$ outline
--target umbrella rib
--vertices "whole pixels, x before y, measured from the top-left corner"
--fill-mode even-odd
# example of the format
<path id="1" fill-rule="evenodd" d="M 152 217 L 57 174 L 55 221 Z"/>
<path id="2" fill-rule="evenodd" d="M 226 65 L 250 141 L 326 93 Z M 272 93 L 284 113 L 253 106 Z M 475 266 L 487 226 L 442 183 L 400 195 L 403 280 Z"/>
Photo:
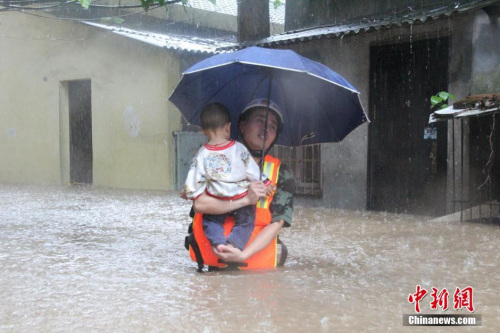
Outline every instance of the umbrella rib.
<path id="1" fill-rule="evenodd" d="M 232 64 L 239 61 L 229 61 L 224 63 L 208 67 L 204 67 L 196 70 L 190 71 L 187 70 L 181 74 L 184 76 L 185 75 L 189 75 L 194 74 L 198 72 L 201 72 L 209 70 L 215 68 L 221 67 Z"/>
<path id="2" fill-rule="evenodd" d="M 301 73 L 305 73 L 308 75 L 310 75 L 338 86 L 342 87 L 355 93 L 360 93 L 356 90 L 351 88 L 320 76 L 305 70 L 301 70 L 293 69 L 285 67 L 268 65 L 256 62 L 244 61 L 239 60 L 237 61 L 230 61 L 225 63 L 204 68 L 189 72 L 183 72 L 183 75 L 188 74 L 193 74 L 202 71 L 204 71 L 219 67 L 221 67 L 235 63 L 239 63 L 247 65 L 262 67 L 266 67 L 270 68 L 296 72 Z"/>
<path id="3" fill-rule="evenodd" d="M 244 64 L 270 68 L 299 73 L 304 73 L 322 80 L 333 84 L 339 86 L 343 88 L 351 91 L 358 94 L 360 93 L 356 90 L 346 86 L 333 81 L 320 76 L 310 72 L 306 70 L 302 70 L 292 69 L 285 67 L 273 66 L 256 63 L 252 62 L 242 61 L 238 61 L 239 63 Z"/>

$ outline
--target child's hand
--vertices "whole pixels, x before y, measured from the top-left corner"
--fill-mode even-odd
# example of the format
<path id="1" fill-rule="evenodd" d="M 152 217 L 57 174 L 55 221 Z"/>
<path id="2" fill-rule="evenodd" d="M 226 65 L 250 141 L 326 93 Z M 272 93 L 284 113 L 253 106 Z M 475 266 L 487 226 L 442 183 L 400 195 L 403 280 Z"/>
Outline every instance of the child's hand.
<path id="1" fill-rule="evenodd" d="M 189 200 L 188 199 L 185 189 L 182 189 L 180 192 L 180 197 L 185 200 Z"/>

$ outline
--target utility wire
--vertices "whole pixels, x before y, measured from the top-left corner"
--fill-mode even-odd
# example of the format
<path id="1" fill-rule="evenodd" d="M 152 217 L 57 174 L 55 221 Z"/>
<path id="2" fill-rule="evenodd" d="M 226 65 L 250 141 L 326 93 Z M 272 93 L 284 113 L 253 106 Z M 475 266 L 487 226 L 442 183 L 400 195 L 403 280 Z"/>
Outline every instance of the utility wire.
<path id="1" fill-rule="evenodd" d="M 85 18 L 63 17 L 58 17 L 43 15 L 36 14 L 35 12 L 30 12 L 26 10 L 22 10 L 23 15 L 24 14 L 42 18 L 57 20 L 75 21 L 79 22 L 90 21 L 100 21 L 104 19 L 109 19 L 110 17 L 111 16 L 106 16 L 94 18 Z M 121 18 L 138 14 L 146 12 L 144 11 L 146 10 L 141 10 L 136 12 L 117 15 L 113 15 L 113 17 Z M 148 10 L 159 8 L 159 6 L 155 7 L 152 7 Z"/>
<path id="2" fill-rule="evenodd" d="M 67 2 L 57 4 L 49 5 L 41 7 L 33 7 L 21 5 L 15 5 L 9 4 L 9 5 L 5 7 L 8 8 L 26 10 L 43 10 L 52 8 L 59 7 L 69 4 L 74 4 L 74 1 L 72 0 L 65 1 Z"/>
<path id="3" fill-rule="evenodd" d="M 71 0 L 64 2 L 59 2 L 52 0 L 23 1 L 18 1 L 0 0 L 0 6 L 6 7 L 3 10 L 11 8 L 17 9 L 30 10 L 42 10 L 70 4 L 80 5 L 75 1 Z M 90 3 L 89 7 L 97 8 L 120 9 L 127 9 L 142 8 L 142 4 L 132 5 L 104 5 L 94 4 Z M 165 1 L 165 5 L 180 3 L 183 1 L 181 0 L 169 0 Z M 56 4 L 40 7 L 33 7 L 34 5 L 39 4 L 53 3 L 57 2 Z M 155 8 L 160 6 L 158 2 L 156 2 L 149 8 Z"/>
<path id="4" fill-rule="evenodd" d="M 109 15 L 101 17 L 89 18 L 64 17 L 54 16 L 49 16 L 50 11 L 45 11 L 45 9 L 54 9 L 54 8 L 71 5 L 79 5 L 78 1 L 70 0 L 60 0 L 62 1 L 50 0 L 0 0 L 0 6 L 7 4 L 10 7 L 4 8 L 0 8 L 0 12 L 17 11 L 29 15 L 42 18 L 59 20 L 78 21 L 76 22 L 89 21 L 100 21 L 104 19 L 110 19 Z M 89 7 L 112 9 L 127 9 L 142 8 L 142 5 L 119 5 L 115 6 L 92 4 Z M 132 13 L 124 13 L 116 15 L 112 15 L 112 17 L 121 18 L 144 13 L 146 10 L 143 9 Z M 165 25 L 172 25 L 192 22 L 197 18 L 190 18 L 186 20 L 166 23 Z M 167 0 L 164 4 L 169 5 L 184 2 L 181 0 Z M 223 40 L 233 35 L 225 35 L 227 36 L 212 37 L 213 40 Z M 157 2 L 157 5 L 152 6 L 147 10 L 151 11 L 162 7 Z M 54 4 L 41 7 L 32 7 L 33 4 L 48 4 L 50 3 Z M 22 4 L 27 4 L 22 6 L 12 6 L 11 3 Z M 37 14 L 40 10 L 48 15 L 43 15 Z M 201 15 L 204 16 L 208 15 L 208 13 Z"/>

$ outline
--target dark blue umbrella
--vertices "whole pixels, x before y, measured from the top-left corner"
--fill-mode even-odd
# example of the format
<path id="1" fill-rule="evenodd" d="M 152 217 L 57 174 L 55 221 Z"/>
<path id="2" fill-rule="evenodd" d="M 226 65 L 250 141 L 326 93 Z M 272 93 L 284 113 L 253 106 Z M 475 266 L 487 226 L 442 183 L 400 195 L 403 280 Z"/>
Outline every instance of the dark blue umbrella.
<path id="1" fill-rule="evenodd" d="M 359 99 L 359 92 L 346 80 L 328 67 L 301 56 L 290 50 L 281 50 L 250 47 L 239 51 L 215 55 L 196 64 L 184 72 L 180 81 L 169 99 L 182 112 L 189 124 L 200 125 L 199 115 L 203 107 L 209 103 L 216 102 L 223 104 L 229 109 L 232 117 L 232 136 L 237 138 L 236 125 L 239 114 L 248 103 L 257 98 L 272 99 L 281 110 L 284 121 L 284 130 L 277 143 L 286 146 L 297 146 L 309 144 L 340 141 L 358 126 L 368 120 Z"/>

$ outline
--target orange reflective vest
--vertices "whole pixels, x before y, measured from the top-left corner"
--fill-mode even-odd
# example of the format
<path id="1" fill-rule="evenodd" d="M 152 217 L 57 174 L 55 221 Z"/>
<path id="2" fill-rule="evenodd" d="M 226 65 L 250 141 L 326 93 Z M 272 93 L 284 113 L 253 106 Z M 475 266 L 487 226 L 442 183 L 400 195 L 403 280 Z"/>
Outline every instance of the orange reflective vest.
<path id="1" fill-rule="evenodd" d="M 188 247 L 192 260 L 198 262 L 200 272 L 204 264 L 213 267 L 223 268 L 228 266 L 227 263 L 221 262 L 219 258 L 213 253 L 212 248 L 204 233 L 202 223 L 202 214 L 195 214 L 192 224 L 192 233 L 190 242 L 186 241 L 186 247 Z M 250 258 L 242 264 L 237 266 L 240 269 L 268 269 L 277 267 L 278 238 L 277 237 L 272 241 L 263 249 Z M 270 225 L 272 216 L 269 208 L 274 196 L 269 196 L 268 198 L 259 200 L 256 209 L 256 213 L 255 226 L 248 244 L 250 244 L 266 225 Z M 268 177 L 274 186 L 277 184 L 280 164 L 280 160 L 267 154 L 264 159 L 264 167 L 263 171 Z M 228 216 L 224 224 L 226 238 L 231 231 L 234 224 L 234 216 Z M 203 260 L 200 267 L 200 259 Z M 195 245 L 193 243 L 193 236 L 194 236 Z M 199 251 L 195 248 L 198 247 Z M 202 258 L 199 258 L 200 254 Z"/>

